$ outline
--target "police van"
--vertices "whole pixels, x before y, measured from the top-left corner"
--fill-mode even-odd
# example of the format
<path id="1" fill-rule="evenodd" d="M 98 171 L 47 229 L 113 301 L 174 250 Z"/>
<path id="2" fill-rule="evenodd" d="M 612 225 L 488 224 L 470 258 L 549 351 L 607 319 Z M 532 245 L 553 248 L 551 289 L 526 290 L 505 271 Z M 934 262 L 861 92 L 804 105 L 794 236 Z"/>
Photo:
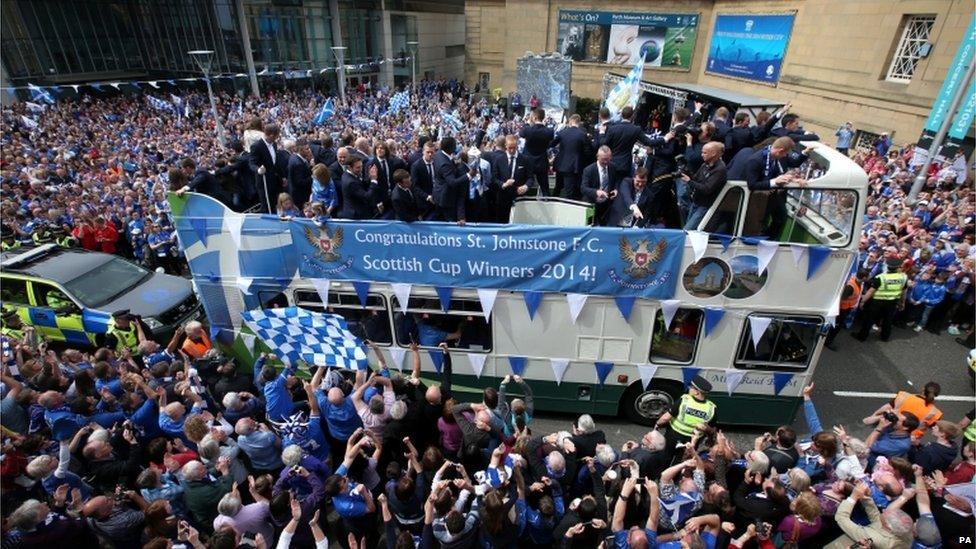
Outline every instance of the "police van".
<path id="1" fill-rule="evenodd" d="M 129 310 L 130 314 L 139 316 L 155 340 L 166 341 L 178 326 L 201 315 L 201 308 L 188 279 L 147 270 L 116 255 L 46 244 L 39 246 L 25 246 L 0 253 L 0 302 L 5 311 L 16 310 L 23 326 L 33 326 L 38 335 L 80 346 L 95 345 L 97 338 L 107 332 L 113 312 Z"/>
<path id="2" fill-rule="evenodd" d="M 413 341 L 435 354 L 439 340 L 449 339 L 454 359 L 453 388 L 462 397 L 477 398 L 482 388 L 497 385 L 518 359 L 522 377 L 533 387 L 536 409 L 621 416 L 649 425 L 671 407 L 693 375 L 702 375 L 715 388 L 710 397 L 718 406 L 718 421 L 724 424 L 765 425 L 788 423 L 801 404 L 801 388 L 811 380 L 820 356 L 824 335 L 854 261 L 867 190 L 867 175 L 851 159 L 820 143 L 803 143 L 812 149 L 803 173 L 808 185 L 775 191 L 750 191 L 743 181 L 729 181 L 703 219 L 698 230 L 709 234 L 703 252 L 686 239 L 675 266 L 676 285 L 670 300 L 638 299 L 626 319 L 613 296 L 589 295 L 580 311 L 573 311 L 565 293 L 545 292 L 531 318 L 522 291 L 499 291 L 487 316 L 477 290 L 456 286 L 445 308 L 435 285 L 413 284 L 406 299 L 389 281 L 369 281 L 368 289 L 336 276 L 320 281 L 300 277 L 288 223 L 269 216 L 236 214 L 203 195 L 170 196 L 176 224 L 210 321 L 225 329 L 234 352 L 246 357 L 255 352 L 240 336 L 242 311 L 291 305 L 343 315 L 354 332 L 376 343 L 394 365 Z M 589 205 L 554 199 L 527 199 L 516 202 L 511 219 L 523 224 L 583 224 L 590 215 Z M 778 234 L 759 239 L 772 202 L 785 203 L 786 219 Z M 324 253 L 340 246 L 343 221 L 334 221 Z M 423 376 L 436 380 L 439 372 L 431 353 L 422 352 Z M 808 277 L 808 266 L 816 254 L 817 266 Z M 605 369 L 602 380 L 593 365 L 599 363 Z M 535 265 L 538 276 L 547 276 L 543 265 Z"/>

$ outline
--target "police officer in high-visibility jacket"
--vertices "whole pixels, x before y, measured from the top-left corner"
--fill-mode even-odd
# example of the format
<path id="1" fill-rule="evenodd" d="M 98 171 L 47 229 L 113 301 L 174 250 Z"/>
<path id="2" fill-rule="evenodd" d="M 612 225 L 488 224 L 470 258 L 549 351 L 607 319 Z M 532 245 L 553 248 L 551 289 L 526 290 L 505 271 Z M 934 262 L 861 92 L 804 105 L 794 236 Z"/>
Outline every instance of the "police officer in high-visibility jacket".
<path id="1" fill-rule="evenodd" d="M 12 340 L 21 341 L 24 339 L 26 332 L 22 321 L 16 309 L 4 309 L 2 315 L 2 335 Z"/>
<path id="2" fill-rule="evenodd" d="M 688 391 L 674 404 L 669 412 L 665 412 L 658 420 L 656 426 L 662 426 L 668 423 L 668 429 L 665 435 L 666 445 L 665 450 L 669 460 L 675 453 L 677 444 L 690 442 L 696 430 L 714 422 L 716 413 L 716 405 L 711 401 L 707 399 L 707 395 L 712 389 L 711 383 L 700 375 L 696 375 L 691 381 Z"/>
<path id="3" fill-rule="evenodd" d="M 106 336 L 106 346 L 121 354 L 124 349 L 128 349 L 131 355 L 135 357 L 140 355 L 139 344 L 146 339 L 141 327 L 141 323 L 130 315 L 129 310 L 123 310 L 113 313 L 112 319 L 109 324 Z"/>
<path id="4" fill-rule="evenodd" d="M 890 258 L 887 262 L 887 272 L 876 275 L 868 284 L 868 288 L 864 295 L 860 305 L 864 313 L 863 322 L 859 330 L 853 337 L 861 341 L 866 341 L 871 328 L 875 324 L 879 324 L 881 329 L 880 336 L 881 341 L 886 341 L 890 338 L 893 320 L 897 311 L 904 308 L 908 278 L 906 274 L 900 270 L 902 262 L 899 258 Z"/>

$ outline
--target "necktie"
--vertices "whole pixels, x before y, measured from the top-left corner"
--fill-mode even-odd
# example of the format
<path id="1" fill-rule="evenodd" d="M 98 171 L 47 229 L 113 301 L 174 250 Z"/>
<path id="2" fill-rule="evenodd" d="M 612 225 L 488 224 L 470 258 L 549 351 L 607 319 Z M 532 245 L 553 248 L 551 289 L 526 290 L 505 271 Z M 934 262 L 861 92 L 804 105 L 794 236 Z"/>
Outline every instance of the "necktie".
<path id="1" fill-rule="evenodd" d="M 606 172 L 606 168 L 601 166 L 600 171 L 600 189 L 606 191 L 607 187 L 608 187 L 607 182 Z"/>
<path id="2" fill-rule="evenodd" d="M 433 172 L 432 165 L 431 163 L 426 163 L 428 173 L 431 181 L 432 183 L 434 180 L 434 176 Z"/>
<path id="3" fill-rule="evenodd" d="M 514 179 L 515 169 L 516 164 L 515 159 L 515 155 L 509 155 L 510 178 Z"/>
<path id="4" fill-rule="evenodd" d="M 388 182 L 389 180 L 389 173 L 388 164 L 386 160 L 385 159 L 382 163 L 383 167 L 383 171 L 384 177 Z"/>

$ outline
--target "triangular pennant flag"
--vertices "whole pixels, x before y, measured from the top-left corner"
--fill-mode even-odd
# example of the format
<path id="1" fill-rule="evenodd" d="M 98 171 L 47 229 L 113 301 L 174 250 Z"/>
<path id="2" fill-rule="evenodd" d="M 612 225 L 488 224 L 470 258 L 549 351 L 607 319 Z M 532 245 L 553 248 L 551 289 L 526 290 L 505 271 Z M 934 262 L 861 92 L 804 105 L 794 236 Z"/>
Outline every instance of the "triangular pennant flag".
<path id="1" fill-rule="evenodd" d="M 429 355 L 437 373 L 439 374 L 442 372 L 443 362 L 444 360 L 443 351 L 439 349 L 433 349 L 429 351 Z"/>
<path id="2" fill-rule="evenodd" d="M 607 377 L 613 369 L 614 365 L 613 363 L 605 362 L 595 362 L 594 364 L 596 369 L 597 379 L 598 383 L 602 386 L 605 382 Z"/>
<path id="3" fill-rule="evenodd" d="M 664 300 L 660 301 L 660 307 L 664 318 L 665 328 L 666 331 L 670 329 L 670 325 L 676 312 L 681 304 L 680 300 L 675 300 Z"/>
<path id="4" fill-rule="evenodd" d="M 728 395 L 731 396 L 737 388 L 742 382 L 747 372 L 741 370 L 727 369 L 725 371 L 726 387 Z"/>
<path id="5" fill-rule="evenodd" d="M 453 288 L 449 287 L 435 287 L 440 303 L 441 308 L 443 312 L 447 312 L 450 308 L 451 299 L 453 292 Z"/>
<path id="6" fill-rule="evenodd" d="M 707 233 L 699 231 L 688 231 L 687 236 L 690 242 L 694 252 L 694 261 L 697 262 L 703 257 L 707 249 L 709 235 Z"/>
<path id="7" fill-rule="evenodd" d="M 396 297 L 400 307 L 400 311 L 405 314 L 408 308 L 410 292 L 411 292 L 412 284 L 404 283 L 392 283 L 391 287 Z"/>
<path id="8" fill-rule="evenodd" d="M 512 371 L 514 375 L 521 376 L 524 371 L 527 359 L 524 357 L 510 356 L 509 360 Z"/>
<path id="9" fill-rule="evenodd" d="M 628 321 L 632 311 L 636 298 L 631 296 L 618 296 L 614 298 L 619 311 L 625 320 Z"/>
<path id="10" fill-rule="evenodd" d="M 557 386 L 560 385 L 563 378 L 567 369 L 569 364 L 569 360 L 563 359 L 550 359 L 552 371 L 553 371 L 554 378 L 557 384 Z"/>
<path id="11" fill-rule="evenodd" d="M 793 255 L 794 263 L 795 266 L 798 267 L 800 262 L 805 254 L 808 247 L 804 245 L 800 244 L 790 244 L 790 248 Z"/>
<path id="12" fill-rule="evenodd" d="M 151 86 L 156 89 L 160 89 L 160 86 L 159 86 L 157 81 L 148 81 L 147 83 Z"/>
<path id="13" fill-rule="evenodd" d="M 329 302 L 328 297 L 330 286 L 330 281 L 326 279 L 311 279 L 312 283 L 316 290 L 321 300 L 323 307 L 327 307 Z"/>
<path id="14" fill-rule="evenodd" d="M 241 339 L 249 353 L 253 355 L 255 347 L 256 340 L 256 336 L 253 334 L 241 333 L 240 336 Z"/>
<path id="15" fill-rule="evenodd" d="M 249 277 L 237 277 L 237 285 L 241 292 L 246 295 L 250 295 L 250 288 L 253 283 L 253 278 Z"/>
<path id="16" fill-rule="evenodd" d="M 532 291 L 523 292 L 523 296 L 530 320 L 533 319 L 543 296 L 542 292 Z"/>
<path id="17" fill-rule="evenodd" d="M 641 364 L 637 366 L 641 378 L 643 389 L 648 390 L 659 366 L 651 364 Z"/>
<path id="18" fill-rule="evenodd" d="M 579 294 L 571 293 L 566 295 L 568 305 L 573 324 L 575 324 L 582 309 L 583 308 L 588 296 L 585 294 Z"/>
<path id="19" fill-rule="evenodd" d="M 478 353 L 468 353 L 468 358 L 472 368 L 472 370 L 476 378 L 480 378 L 482 374 L 486 359 L 487 355 Z"/>
<path id="20" fill-rule="evenodd" d="M 698 375 L 702 368 L 690 367 L 683 367 L 682 370 L 683 382 L 686 389 L 690 384 L 694 377 Z"/>
<path id="21" fill-rule="evenodd" d="M 403 369 L 403 361 L 406 353 L 406 349 L 395 345 L 389 348 L 391 359 L 393 365 L 397 370 L 402 371 Z"/>
<path id="22" fill-rule="evenodd" d="M 778 248 L 778 244 L 776 241 L 762 240 L 757 243 L 758 269 L 758 274 L 765 272 L 767 267 L 774 256 Z"/>
<path id="23" fill-rule="evenodd" d="M 723 253 L 727 252 L 730 245 L 735 238 L 731 235 L 716 233 L 710 235 L 720 241 L 723 251 Z"/>
<path id="24" fill-rule="evenodd" d="M 352 283 L 362 306 L 365 307 L 367 303 L 368 293 L 370 287 L 370 283 L 366 281 L 353 281 Z"/>
<path id="25" fill-rule="evenodd" d="M 477 291 L 480 303 L 481 303 L 484 318 L 489 319 L 498 293 L 498 289 L 478 289 Z"/>
<path id="26" fill-rule="evenodd" d="M 196 218 L 190 218 L 189 221 L 197 237 L 202 243 L 205 247 L 207 244 L 207 224 L 206 219 Z"/>
<path id="27" fill-rule="evenodd" d="M 774 372 L 773 375 L 774 395 L 778 396 L 782 390 L 784 388 L 789 384 L 793 377 L 794 373 L 784 372 Z"/>
<path id="28" fill-rule="evenodd" d="M 238 249 L 242 247 L 241 243 L 242 241 L 242 229 L 245 219 L 246 219 L 244 215 L 230 215 L 224 216 L 230 236 Z"/>
<path id="29" fill-rule="evenodd" d="M 834 300 L 831 306 L 826 315 L 826 321 L 830 326 L 835 327 L 836 325 L 836 320 L 839 315 L 840 309 L 840 302 L 839 298 Z"/>
<path id="30" fill-rule="evenodd" d="M 757 348 L 759 343 L 769 326 L 772 320 L 772 317 L 753 316 L 749 317 L 751 332 L 751 337 L 754 349 Z"/>
<path id="31" fill-rule="evenodd" d="M 808 263 L 806 279 L 809 280 L 814 275 L 830 254 L 832 250 L 827 246 L 810 246 L 808 252 Z"/>
<path id="32" fill-rule="evenodd" d="M 718 324 L 719 324 L 725 313 L 724 308 L 708 307 L 704 309 L 704 334 L 706 338 Z"/>

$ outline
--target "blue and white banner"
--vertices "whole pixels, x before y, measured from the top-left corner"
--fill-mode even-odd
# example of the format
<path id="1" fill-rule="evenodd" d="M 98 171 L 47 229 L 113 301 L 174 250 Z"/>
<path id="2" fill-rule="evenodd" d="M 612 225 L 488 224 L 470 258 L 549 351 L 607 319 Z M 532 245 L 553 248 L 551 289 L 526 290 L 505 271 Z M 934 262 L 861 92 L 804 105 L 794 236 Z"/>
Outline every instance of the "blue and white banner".
<path id="1" fill-rule="evenodd" d="M 938 95 L 935 100 L 924 127 L 924 131 L 937 134 L 945 118 L 952 117 L 954 113 L 948 112 L 953 97 L 960 86 L 964 85 L 963 81 L 968 67 L 973 62 L 973 58 L 976 53 L 976 14 L 971 19 L 965 35 L 959 45 L 952 63 L 947 71 Z"/>
<path id="2" fill-rule="evenodd" d="M 777 84 L 781 68 L 791 34 L 795 13 L 786 14 L 750 14 L 734 15 L 717 15 L 712 35 L 705 72 L 770 84 Z"/>
<path id="3" fill-rule="evenodd" d="M 565 293 L 667 299 L 674 295 L 686 236 L 682 231 L 662 229 L 635 229 L 509 225 L 505 226 L 459 226 L 441 223 L 357 222 L 333 222 L 321 228 L 309 220 L 291 220 L 290 227 L 293 245 L 299 259 L 299 274 L 305 278 L 419 284 L 433 286 Z"/>

